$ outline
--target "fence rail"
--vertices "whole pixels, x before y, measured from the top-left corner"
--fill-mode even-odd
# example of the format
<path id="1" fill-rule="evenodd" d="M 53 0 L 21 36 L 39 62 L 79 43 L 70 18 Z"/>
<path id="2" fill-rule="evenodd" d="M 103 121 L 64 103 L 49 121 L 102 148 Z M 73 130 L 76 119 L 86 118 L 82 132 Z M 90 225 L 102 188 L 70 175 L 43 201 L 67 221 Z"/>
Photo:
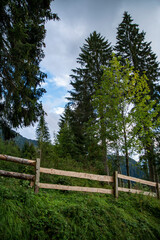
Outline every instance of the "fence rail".
<path id="1" fill-rule="evenodd" d="M 127 176 L 120 174 L 118 174 L 118 178 L 132 181 L 140 183 L 151 186 L 156 187 L 156 182 L 147 181 L 147 180 L 140 179 L 133 177 Z"/>
<path id="2" fill-rule="evenodd" d="M 34 166 L 36 165 L 36 161 L 34 160 L 30 160 L 16 157 L 5 155 L 0 154 L 0 159 L 2 160 L 14 162 L 27 165 Z"/>
<path id="3" fill-rule="evenodd" d="M 160 194 L 160 184 L 158 183 L 145 180 L 120 174 L 119 175 L 117 171 L 116 170 L 113 176 L 109 176 L 93 174 L 78 172 L 69 171 L 54 169 L 44 168 L 40 167 L 40 159 L 38 158 L 37 157 L 36 161 L 4 155 L 0 154 L 0 158 L 1 160 L 14 162 L 21 164 L 29 165 L 34 167 L 35 171 L 35 175 L 31 175 L 22 173 L 12 172 L 1 170 L 0 171 L 0 176 L 17 178 L 31 181 L 31 186 L 35 185 L 34 186 L 34 189 L 35 193 L 39 193 L 39 188 L 52 189 L 65 190 L 69 191 L 73 191 L 90 192 L 94 193 L 113 194 L 117 199 L 118 197 L 118 193 L 121 192 L 127 192 L 141 194 L 148 195 L 159 198 Z M 113 187 L 112 189 L 100 188 L 86 187 L 74 186 L 69 186 L 54 184 L 44 183 L 40 183 L 40 173 L 50 174 L 71 177 L 86 179 L 98 181 L 109 182 L 113 183 Z M 155 188 L 156 189 L 156 193 L 139 190 L 135 189 L 123 188 L 118 186 L 118 179 L 130 180 L 131 181 L 136 182 L 150 186 Z"/>
<path id="4" fill-rule="evenodd" d="M 25 173 L 12 172 L 1 170 L 0 171 L 0 176 L 9 177 L 17 178 L 20 179 L 34 181 L 35 177 L 35 175 L 23 174 Z"/>
<path id="5" fill-rule="evenodd" d="M 108 182 L 112 182 L 114 181 L 112 176 L 108 176 L 102 175 L 91 174 L 79 172 L 68 171 L 62 170 L 53 169 L 45 168 L 40 168 L 40 172 L 42 173 L 58 175 L 73 177 L 86 179 L 100 181 Z"/>
<path id="6" fill-rule="evenodd" d="M 98 193 L 113 194 L 113 189 L 109 189 L 97 188 L 87 187 L 73 186 L 69 186 L 63 185 L 53 184 L 39 183 L 39 187 L 41 188 L 52 189 L 62 190 L 73 191 L 78 191 L 87 192 Z"/>

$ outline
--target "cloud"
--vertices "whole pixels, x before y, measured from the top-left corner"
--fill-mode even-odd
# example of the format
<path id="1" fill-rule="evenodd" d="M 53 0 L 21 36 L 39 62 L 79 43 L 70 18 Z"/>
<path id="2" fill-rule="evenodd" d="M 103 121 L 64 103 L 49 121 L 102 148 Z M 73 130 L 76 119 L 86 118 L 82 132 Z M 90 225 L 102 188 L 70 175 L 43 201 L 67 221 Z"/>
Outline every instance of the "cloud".
<path id="1" fill-rule="evenodd" d="M 48 82 L 46 81 L 42 83 L 41 86 L 42 87 L 44 88 L 48 86 Z"/>
<path id="2" fill-rule="evenodd" d="M 56 107 L 58 108 L 54 108 L 55 113 L 60 115 L 64 112 L 64 108 L 62 107 Z"/>
<path id="3" fill-rule="evenodd" d="M 58 123 L 59 117 L 67 101 L 66 97 L 70 96 L 67 91 L 71 89 L 70 80 L 71 80 L 69 76 L 72 72 L 71 69 L 78 67 L 76 60 L 80 52 L 80 48 L 85 43 L 85 39 L 95 30 L 100 33 L 114 45 L 116 41 L 116 34 L 118 25 L 121 23 L 124 11 L 128 11 L 131 15 L 135 23 L 139 25 L 140 30 L 144 30 L 146 33 L 146 41 L 152 41 L 152 45 L 153 51 L 157 54 L 160 60 L 160 49 L 159 47 L 160 31 L 158 31 L 160 23 L 160 0 L 136 0 L 132 1 L 124 0 L 83 0 L 79 1 L 71 0 L 55 0 L 52 5 L 53 12 L 56 12 L 59 16 L 61 20 L 59 21 L 50 21 L 46 23 L 46 27 L 47 31 L 45 40 L 46 46 L 44 49 L 45 57 L 41 63 L 41 70 L 48 74 L 48 79 L 41 85 L 46 88 L 47 92 L 43 97 L 42 100 L 44 108 L 48 115 L 46 118 L 51 133 L 58 130 Z M 24 136 L 30 136 L 30 138 L 34 138 L 34 128 L 23 130 Z"/>
<path id="4" fill-rule="evenodd" d="M 52 83 L 56 84 L 57 87 L 63 87 L 67 89 L 68 91 L 71 87 L 70 83 L 70 79 L 69 75 L 65 74 L 61 75 L 59 75 L 51 79 L 48 79 L 49 84 L 50 83 Z"/>

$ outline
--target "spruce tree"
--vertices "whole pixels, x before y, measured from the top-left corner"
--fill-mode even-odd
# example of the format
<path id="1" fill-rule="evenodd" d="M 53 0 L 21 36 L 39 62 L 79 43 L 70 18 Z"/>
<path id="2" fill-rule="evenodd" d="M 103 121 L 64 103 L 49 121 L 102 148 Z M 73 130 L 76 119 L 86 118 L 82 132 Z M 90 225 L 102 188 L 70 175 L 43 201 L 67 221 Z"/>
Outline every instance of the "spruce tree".
<path id="1" fill-rule="evenodd" d="M 50 141 L 50 136 L 48 127 L 46 121 L 45 122 L 44 111 L 40 118 L 39 122 L 36 129 L 36 134 L 39 145 L 42 143 L 49 143 Z"/>
<path id="2" fill-rule="evenodd" d="M 41 162 L 42 164 L 47 162 L 48 158 L 50 161 L 49 156 L 49 154 L 51 142 L 50 137 L 49 130 L 47 124 L 45 120 L 44 111 L 40 118 L 39 122 L 36 129 L 36 135 L 38 143 L 39 151 L 40 149 L 40 154 Z"/>
<path id="3" fill-rule="evenodd" d="M 117 29 L 117 41 L 115 47 L 116 54 L 122 56 L 122 63 L 128 58 L 135 70 L 139 70 L 138 71 L 141 77 L 144 72 L 148 79 L 148 84 L 150 91 L 149 95 L 151 100 L 155 100 L 158 105 L 160 98 L 160 87 L 157 83 L 160 75 L 159 67 L 159 63 L 156 56 L 153 52 L 151 48 L 151 42 L 145 42 L 145 32 L 143 31 L 141 32 L 137 24 L 133 23 L 133 20 L 130 15 L 126 12 L 124 12 L 123 21 L 119 25 Z M 147 155 L 149 168 L 150 172 L 150 179 L 154 181 L 154 168 L 153 170 L 154 162 L 154 154 L 152 154 L 154 151 L 154 144 L 151 145 L 150 143 L 153 139 L 146 142 L 144 138 L 141 138 L 143 144 Z M 147 132 L 150 129 L 146 129 Z"/>
<path id="4" fill-rule="evenodd" d="M 71 76 L 72 80 L 71 83 L 73 90 L 69 92 L 71 96 L 69 99 L 73 110 L 71 116 L 71 124 L 73 132 L 75 136 L 76 142 L 79 147 L 79 151 L 83 155 L 88 155 L 88 149 L 91 143 L 90 139 L 91 139 L 87 131 L 88 125 L 90 119 L 94 120 L 96 118 L 96 114 L 92 104 L 92 96 L 94 93 L 96 88 L 100 84 L 103 71 L 100 67 L 104 65 L 107 66 L 111 58 L 111 54 L 112 50 L 110 43 L 103 37 L 98 33 L 94 32 L 85 40 L 85 44 L 81 48 L 81 52 L 78 57 L 77 62 L 80 66 L 72 70 L 73 74 Z"/>
<path id="5" fill-rule="evenodd" d="M 124 12 L 123 20 L 121 24 L 120 23 L 117 29 L 117 41 L 115 46 L 115 50 L 118 56 L 121 55 L 123 60 L 128 59 L 131 63 L 135 70 L 138 70 L 141 77 L 144 73 L 144 71 L 148 79 L 148 84 L 150 89 L 150 93 L 151 99 L 158 99 L 159 101 L 159 96 L 160 88 L 157 84 L 158 78 L 160 76 L 159 65 L 156 54 L 152 52 L 151 46 L 151 42 L 149 42 L 149 43 L 145 41 L 145 37 L 146 33 L 144 31 L 140 32 L 138 25 L 133 23 L 133 20 L 130 15 L 126 12 Z"/>
<path id="6" fill-rule="evenodd" d="M 42 106 L 39 100 L 45 91 L 41 86 L 47 75 L 40 70 L 40 63 L 44 56 L 43 47 L 45 46 L 44 41 L 46 31 L 45 28 L 45 24 L 47 20 L 58 19 L 57 15 L 52 13 L 50 6 L 52 0 L 47 1 L 43 0 L 37 1 L 21 0 L 1 0 L 0 3 L 0 125 L 6 137 L 10 137 L 9 131 L 12 127 L 27 126 L 37 121 L 38 116 L 40 116 L 42 112 Z"/>
<path id="7" fill-rule="evenodd" d="M 71 123 L 71 119 L 72 111 L 69 104 L 68 104 L 65 106 L 65 110 L 63 114 L 60 118 L 59 125 L 60 130 L 59 130 L 57 135 L 56 138 L 56 149 L 59 156 L 64 158 L 67 156 L 69 156 L 73 158 L 73 159 L 77 159 L 78 155 L 78 149 L 76 145 L 75 137 L 72 130 Z"/>

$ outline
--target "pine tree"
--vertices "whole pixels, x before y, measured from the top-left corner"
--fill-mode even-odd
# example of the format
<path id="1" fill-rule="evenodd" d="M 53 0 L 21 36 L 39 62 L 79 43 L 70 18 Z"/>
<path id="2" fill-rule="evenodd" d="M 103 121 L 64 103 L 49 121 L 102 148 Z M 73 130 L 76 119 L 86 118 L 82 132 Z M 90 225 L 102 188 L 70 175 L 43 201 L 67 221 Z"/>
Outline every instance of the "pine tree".
<path id="1" fill-rule="evenodd" d="M 69 99 L 71 103 L 73 111 L 72 112 L 71 118 L 72 123 L 71 124 L 73 132 L 75 136 L 76 142 L 79 147 L 79 151 L 83 155 L 88 155 L 88 148 L 91 143 L 89 134 L 87 132 L 88 124 L 90 119 L 96 119 L 96 114 L 92 104 L 92 96 L 94 93 L 96 88 L 100 83 L 103 71 L 100 67 L 104 65 L 107 66 L 110 59 L 111 59 L 111 55 L 112 49 L 110 45 L 107 40 L 98 33 L 94 32 L 85 40 L 85 44 L 81 48 L 81 52 L 77 59 L 77 63 L 81 66 L 72 70 L 73 74 L 71 76 L 72 79 L 71 84 L 74 90 L 70 91 L 71 96 Z"/>
<path id="2" fill-rule="evenodd" d="M 148 82 L 150 93 L 151 99 L 154 99 L 159 101 L 159 96 L 160 88 L 157 84 L 158 80 L 158 78 L 160 75 L 159 67 L 159 63 L 156 56 L 152 51 L 151 46 L 151 42 L 147 43 L 145 40 L 145 36 L 146 34 L 144 31 L 140 32 L 138 25 L 133 23 L 133 20 L 130 15 L 126 12 L 124 12 L 123 20 L 121 24 L 120 23 L 117 29 L 117 41 L 114 50 L 115 50 L 117 55 L 122 57 L 123 62 L 127 59 L 129 60 L 134 69 L 139 71 L 140 76 L 141 76 L 145 73 L 149 81 Z"/>
<path id="3" fill-rule="evenodd" d="M 47 1 L 43 0 L 37 1 L 21 0 L 2 0 L 0 3 L 0 125 L 6 137 L 10 137 L 9 131 L 12 127 L 27 126 L 37 121 L 38 116 L 40 116 L 42 112 L 42 106 L 39 100 L 46 90 L 40 87 L 47 75 L 41 71 L 39 65 L 44 56 L 43 47 L 45 46 L 44 41 L 46 31 L 45 28 L 45 21 L 53 19 L 58 19 L 57 15 L 52 13 L 50 6 L 52 0 Z"/>
<path id="4" fill-rule="evenodd" d="M 151 46 L 151 42 L 147 43 L 145 40 L 145 32 L 140 32 L 138 25 L 133 23 L 133 20 L 130 15 L 126 12 L 124 12 L 123 21 L 119 25 L 117 31 L 117 42 L 114 48 L 118 56 L 122 56 L 122 62 L 124 63 L 125 59 L 129 59 L 134 69 L 139 71 L 141 77 L 145 71 L 145 73 L 148 79 L 148 84 L 150 91 L 149 96 L 150 94 L 150 101 L 155 100 L 158 105 L 160 98 L 160 85 L 158 84 L 159 80 L 160 73 L 159 68 L 159 63 L 156 56 L 152 51 Z M 153 139 L 148 139 L 148 143 L 145 138 L 141 138 L 145 150 L 145 154 L 144 159 L 148 159 L 148 163 L 150 175 L 150 180 L 155 180 L 154 176 L 155 174 L 155 160 L 154 139 L 151 131 L 150 135 Z M 150 131 L 146 128 L 146 132 Z"/>
<path id="5" fill-rule="evenodd" d="M 44 113 L 44 111 L 40 118 L 38 125 L 36 129 L 36 134 L 39 145 L 42 143 L 49 143 L 51 141 L 50 138 L 49 130 L 47 124 L 45 120 Z"/>
<path id="6" fill-rule="evenodd" d="M 38 143 L 38 146 L 40 150 L 40 156 L 42 165 L 44 163 L 42 162 L 46 162 L 49 158 L 49 155 L 48 154 L 50 150 L 51 141 L 50 138 L 49 130 L 47 124 L 45 120 L 44 111 L 40 118 L 39 122 L 36 129 L 36 135 Z"/>
<path id="7" fill-rule="evenodd" d="M 73 159 L 77 159 L 78 153 L 78 149 L 76 145 L 75 137 L 72 130 L 71 123 L 71 119 L 72 111 L 69 104 L 67 104 L 64 112 L 60 119 L 59 123 L 59 127 L 60 129 L 56 137 L 56 149 L 59 156 L 64 158 L 67 156 L 69 156 L 73 158 Z"/>

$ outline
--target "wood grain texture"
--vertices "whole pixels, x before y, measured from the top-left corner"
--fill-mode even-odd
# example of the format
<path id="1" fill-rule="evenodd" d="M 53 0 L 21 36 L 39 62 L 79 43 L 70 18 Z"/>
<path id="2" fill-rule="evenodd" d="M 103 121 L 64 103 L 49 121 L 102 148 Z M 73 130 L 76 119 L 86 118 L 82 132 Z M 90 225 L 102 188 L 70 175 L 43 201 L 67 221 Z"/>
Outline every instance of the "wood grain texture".
<path id="1" fill-rule="evenodd" d="M 145 191 L 134 189 L 124 188 L 118 187 L 118 191 L 127 192 L 135 193 L 139 194 L 148 195 L 155 197 L 156 197 L 156 193 L 147 192 Z"/>
<path id="2" fill-rule="evenodd" d="M 156 182 L 153 182 L 141 179 L 137 178 L 124 175 L 120 174 L 118 174 L 118 178 L 125 179 L 125 180 L 129 180 L 140 183 L 145 184 L 147 185 L 156 187 Z"/>
<path id="3" fill-rule="evenodd" d="M 0 176 L 9 177 L 21 179 L 25 180 L 29 180 L 34 181 L 35 176 L 33 175 L 25 174 L 16 172 L 12 172 L 8 171 L 0 170 Z"/>
<path id="4" fill-rule="evenodd" d="M 30 165 L 31 166 L 35 166 L 36 165 L 36 161 L 32 160 L 25 159 L 11 156 L 5 155 L 0 154 L 0 159 L 2 160 L 14 162 L 21 164 Z"/>
<path id="5" fill-rule="evenodd" d="M 86 179 L 94 180 L 99 181 L 109 182 L 113 182 L 113 177 L 111 176 L 100 175 L 84 173 L 79 172 L 67 171 L 54 169 L 44 168 L 40 168 L 40 172 L 42 173 L 58 175 L 73 177 L 81 178 Z"/>
<path id="6" fill-rule="evenodd" d="M 55 184 L 39 183 L 39 188 L 52 189 L 62 190 L 73 191 L 89 192 L 96 193 L 112 194 L 113 194 L 113 190 L 111 189 L 95 188 L 87 187 L 71 186 L 59 185 Z"/>
<path id="7" fill-rule="evenodd" d="M 39 187 L 40 173 L 40 158 L 37 158 L 36 161 L 35 177 L 35 185 L 34 192 L 37 193 L 39 192 Z"/>
<path id="8" fill-rule="evenodd" d="M 116 170 L 114 173 L 114 197 L 117 198 L 118 198 L 118 173 Z"/>

